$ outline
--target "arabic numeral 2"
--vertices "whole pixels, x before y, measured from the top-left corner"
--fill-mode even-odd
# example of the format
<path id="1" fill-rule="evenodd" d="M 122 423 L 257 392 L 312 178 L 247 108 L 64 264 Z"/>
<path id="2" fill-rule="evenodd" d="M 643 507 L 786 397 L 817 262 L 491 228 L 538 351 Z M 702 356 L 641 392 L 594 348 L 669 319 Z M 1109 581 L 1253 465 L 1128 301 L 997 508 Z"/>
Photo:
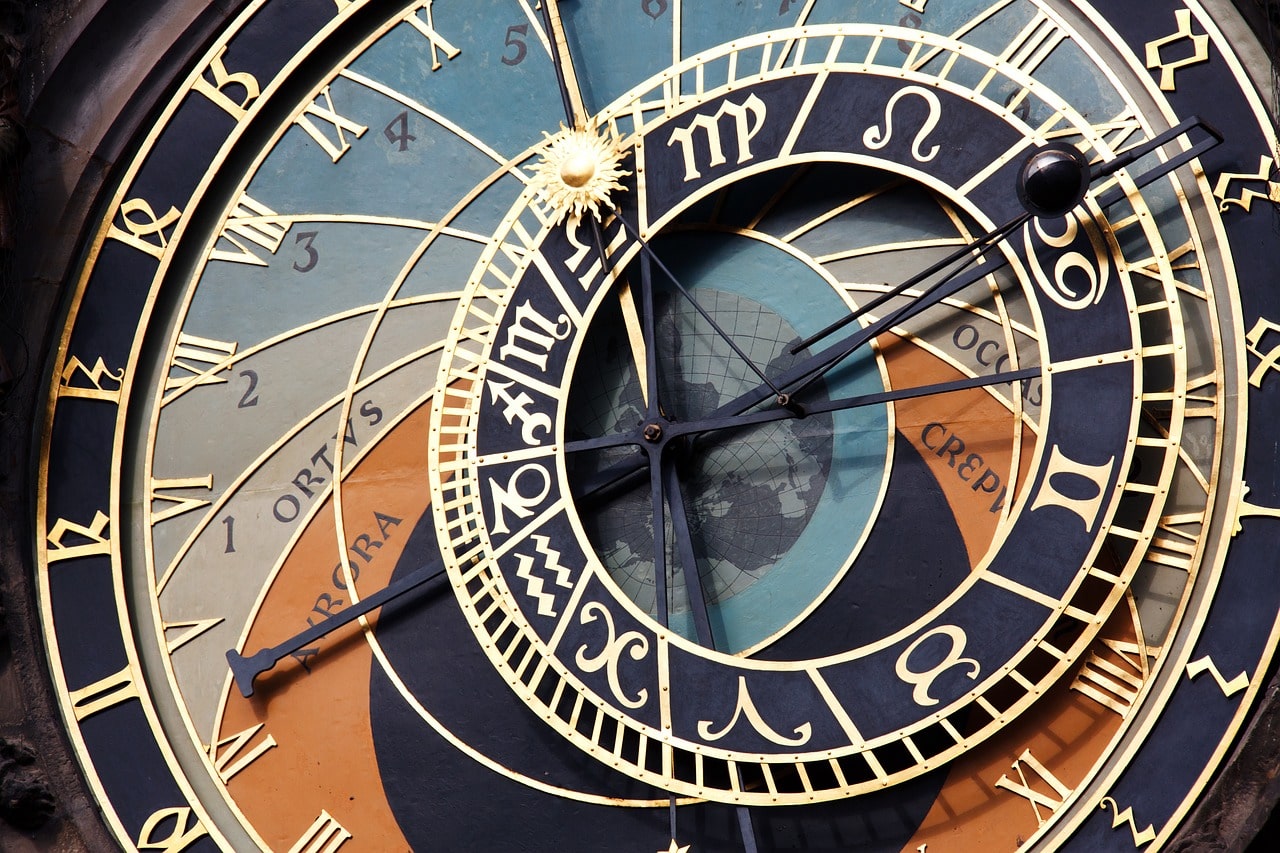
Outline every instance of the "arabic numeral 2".
<path id="1" fill-rule="evenodd" d="M 241 371 L 239 375 L 243 378 L 247 379 L 247 386 L 242 396 L 237 405 L 237 408 L 247 408 L 256 406 L 259 401 L 259 396 L 255 393 L 259 379 L 257 372 L 253 370 L 246 369 Z"/>
<path id="2" fill-rule="evenodd" d="M 656 20 L 668 11 L 668 0 L 642 0 L 641 5 L 642 11 L 652 19 Z"/>

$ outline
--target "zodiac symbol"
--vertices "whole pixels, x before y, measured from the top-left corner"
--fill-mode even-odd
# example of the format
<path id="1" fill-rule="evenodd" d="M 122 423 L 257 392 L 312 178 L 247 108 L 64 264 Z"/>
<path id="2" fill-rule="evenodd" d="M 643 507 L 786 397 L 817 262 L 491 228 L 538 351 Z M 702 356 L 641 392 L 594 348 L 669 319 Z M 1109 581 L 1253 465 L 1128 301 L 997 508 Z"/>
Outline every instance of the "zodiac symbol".
<path id="1" fill-rule="evenodd" d="M 915 95 L 925 100 L 930 110 L 928 117 L 914 139 L 912 147 L 912 156 L 920 163 L 932 161 L 940 151 L 940 145 L 934 145 L 927 154 L 923 152 L 922 146 L 939 122 L 941 111 L 941 104 L 936 94 L 926 88 L 912 85 L 899 90 L 886 104 L 884 128 L 883 132 L 878 125 L 874 125 L 866 130 L 863 137 L 863 144 L 873 150 L 881 150 L 889 144 L 893 135 L 892 114 L 897 104 L 908 95 Z"/>

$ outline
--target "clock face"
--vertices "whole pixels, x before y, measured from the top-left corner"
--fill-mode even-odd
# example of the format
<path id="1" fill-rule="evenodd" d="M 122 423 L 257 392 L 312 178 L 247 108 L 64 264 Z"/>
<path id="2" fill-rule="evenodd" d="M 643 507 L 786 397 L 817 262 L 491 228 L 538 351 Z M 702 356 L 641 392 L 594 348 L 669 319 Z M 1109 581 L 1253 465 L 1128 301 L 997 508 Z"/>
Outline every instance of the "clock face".
<path id="1" fill-rule="evenodd" d="M 1267 442 L 1280 344 L 1280 307 L 1270 285 L 1275 141 L 1258 96 L 1219 27 L 1236 20 L 1216 4 L 929 0 L 776 3 L 268 0 L 248 5 L 178 88 L 104 206 L 53 362 L 40 470 L 39 593 L 52 673 L 82 769 L 121 845 L 146 850 L 576 849 L 634 851 L 1153 849 L 1173 837 L 1245 721 L 1271 660 L 1280 596 L 1268 576 L 1280 486 Z"/>

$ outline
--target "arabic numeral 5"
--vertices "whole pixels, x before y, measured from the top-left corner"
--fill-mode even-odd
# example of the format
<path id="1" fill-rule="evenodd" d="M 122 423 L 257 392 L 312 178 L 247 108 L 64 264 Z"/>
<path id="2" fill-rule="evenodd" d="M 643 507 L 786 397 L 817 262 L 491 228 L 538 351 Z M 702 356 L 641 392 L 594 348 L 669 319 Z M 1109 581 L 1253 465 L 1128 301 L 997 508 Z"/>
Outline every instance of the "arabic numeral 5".
<path id="1" fill-rule="evenodd" d="M 516 66 L 523 62 L 527 54 L 527 44 L 521 36 L 527 38 L 528 32 L 528 23 L 509 26 L 506 33 L 505 45 L 509 48 L 514 48 L 514 55 L 503 54 L 501 58 L 502 63 L 509 66 Z"/>

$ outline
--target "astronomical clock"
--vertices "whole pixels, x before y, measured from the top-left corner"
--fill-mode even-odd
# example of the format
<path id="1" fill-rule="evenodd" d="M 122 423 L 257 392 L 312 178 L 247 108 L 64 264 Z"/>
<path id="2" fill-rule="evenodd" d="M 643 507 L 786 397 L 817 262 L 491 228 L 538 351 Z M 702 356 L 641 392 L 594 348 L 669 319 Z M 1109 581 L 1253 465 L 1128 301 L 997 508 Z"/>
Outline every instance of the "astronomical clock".
<path id="1" fill-rule="evenodd" d="M 1278 637 L 1280 481 L 1273 426 L 1280 414 L 1276 140 L 1259 85 L 1270 81 L 1236 9 L 1208 0 L 387 0 L 253 0 L 227 13 L 130 138 L 85 230 L 45 358 L 32 457 L 31 596 L 60 727 L 107 832 L 125 850 L 317 852 L 455 849 L 486 851 L 1147 851 L 1175 845 L 1262 698 Z"/>

